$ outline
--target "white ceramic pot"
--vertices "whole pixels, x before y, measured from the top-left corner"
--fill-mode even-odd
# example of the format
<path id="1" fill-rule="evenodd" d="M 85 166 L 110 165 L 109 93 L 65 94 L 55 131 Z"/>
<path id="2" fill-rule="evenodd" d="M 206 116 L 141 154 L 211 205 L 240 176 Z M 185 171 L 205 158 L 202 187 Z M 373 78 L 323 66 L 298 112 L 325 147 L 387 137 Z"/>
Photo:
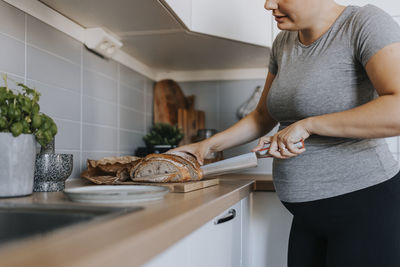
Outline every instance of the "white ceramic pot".
<path id="1" fill-rule="evenodd" d="M 16 138 L 10 133 L 0 133 L 0 197 L 14 197 L 28 195 L 32 194 L 33 190 L 34 174 L 36 151 L 36 141 L 34 135 L 30 134 L 22 134 Z"/>

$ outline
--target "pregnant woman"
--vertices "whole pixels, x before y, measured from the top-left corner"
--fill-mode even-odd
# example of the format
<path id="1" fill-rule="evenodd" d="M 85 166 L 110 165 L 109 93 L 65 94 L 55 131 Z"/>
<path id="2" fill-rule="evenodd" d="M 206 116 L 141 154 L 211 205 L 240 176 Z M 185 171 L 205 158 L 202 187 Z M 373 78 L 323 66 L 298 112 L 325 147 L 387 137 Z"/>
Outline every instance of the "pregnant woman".
<path id="1" fill-rule="evenodd" d="M 394 159 L 383 138 L 400 135 L 400 28 L 388 14 L 373 5 L 344 7 L 331 0 L 267 0 L 264 7 L 274 15 L 281 31 L 273 43 L 264 91 L 256 110 L 230 128 L 202 142 L 181 147 L 176 150 L 193 153 L 201 163 L 210 151 L 220 151 L 262 137 L 254 152 L 270 142 L 269 154 L 274 157 L 273 166 L 273 179 L 278 196 L 287 209 L 294 215 L 290 234 L 288 260 L 288 267 L 391 267 L 400 266 L 400 177 L 398 164 Z M 272 136 L 265 136 L 278 122 L 280 126 L 277 133 Z M 297 148 L 294 144 L 303 140 L 306 148 Z"/>

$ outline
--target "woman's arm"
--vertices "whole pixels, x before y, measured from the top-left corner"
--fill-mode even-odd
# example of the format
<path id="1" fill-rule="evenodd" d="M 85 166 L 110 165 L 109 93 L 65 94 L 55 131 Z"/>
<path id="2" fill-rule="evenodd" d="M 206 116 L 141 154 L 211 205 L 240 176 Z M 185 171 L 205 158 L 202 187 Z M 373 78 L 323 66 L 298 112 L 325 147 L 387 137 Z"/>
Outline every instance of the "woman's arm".
<path id="1" fill-rule="evenodd" d="M 328 136 L 356 138 L 373 138 L 386 137 L 400 135 L 400 43 L 395 43 L 384 48 L 377 52 L 367 63 L 365 69 L 372 83 L 376 89 L 379 97 L 370 102 L 355 108 L 346 111 L 319 116 L 311 117 L 305 120 L 306 129 L 312 134 Z"/>
<path id="2" fill-rule="evenodd" d="M 298 151 L 292 144 L 306 138 L 312 134 L 316 134 L 324 136 L 355 138 L 379 138 L 400 135 L 400 43 L 395 43 L 384 48 L 377 52 L 367 63 L 365 69 L 371 81 L 378 93 L 379 97 L 365 104 L 352 109 L 340 112 L 306 118 L 295 123 L 282 130 L 272 137 L 271 146 L 269 150 L 269 154 L 278 158 L 289 158 L 297 155 Z"/>
<path id="3" fill-rule="evenodd" d="M 267 96 L 271 85 L 276 75 L 269 73 L 268 74 L 262 95 L 256 109 L 244 118 L 229 128 L 207 140 L 212 151 L 220 151 L 239 145 L 246 143 L 260 137 L 260 136 L 264 135 L 274 128 L 277 123 L 270 115 L 267 109 Z"/>
<path id="4" fill-rule="evenodd" d="M 275 77 L 276 76 L 268 72 L 268 74 L 261 98 L 255 110 L 231 127 L 201 142 L 183 146 L 172 150 L 173 151 L 185 151 L 195 155 L 200 163 L 202 163 L 204 158 L 209 152 L 220 151 L 251 141 L 267 133 L 274 128 L 277 123 L 270 115 L 267 109 L 266 104 L 268 92 Z"/>

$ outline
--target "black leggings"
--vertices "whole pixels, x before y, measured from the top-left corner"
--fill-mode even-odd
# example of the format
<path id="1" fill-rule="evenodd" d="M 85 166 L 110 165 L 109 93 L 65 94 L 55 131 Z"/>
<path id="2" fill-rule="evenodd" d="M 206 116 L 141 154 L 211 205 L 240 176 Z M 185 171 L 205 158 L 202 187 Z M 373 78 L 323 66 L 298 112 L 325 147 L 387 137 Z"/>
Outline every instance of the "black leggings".
<path id="1" fill-rule="evenodd" d="M 400 267 L 400 172 L 396 176 L 382 183 L 357 191 L 335 197 L 314 201 L 298 203 L 283 203 L 288 210 L 294 215 L 289 240 L 288 267 Z"/>

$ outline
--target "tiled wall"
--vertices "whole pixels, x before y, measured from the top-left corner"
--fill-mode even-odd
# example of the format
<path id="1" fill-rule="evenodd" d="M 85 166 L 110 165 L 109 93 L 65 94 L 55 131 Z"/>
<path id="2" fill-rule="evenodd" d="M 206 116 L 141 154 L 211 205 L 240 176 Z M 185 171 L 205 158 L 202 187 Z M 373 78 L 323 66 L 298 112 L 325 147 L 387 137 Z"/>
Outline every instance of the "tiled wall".
<path id="1" fill-rule="evenodd" d="M 215 129 L 221 131 L 231 126 L 238 121 L 236 114 L 237 108 L 251 96 L 257 85 L 264 85 L 265 80 L 245 80 L 241 81 L 216 81 L 194 82 L 187 82 L 179 83 L 186 95 L 196 94 L 196 109 L 203 110 L 206 112 L 206 127 Z M 257 143 L 255 140 L 254 142 L 231 149 L 224 152 L 224 157 L 229 157 L 249 152 Z M 245 171 L 249 173 L 272 173 L 272 159 L 261 159 L 257 168 Z M 395 159 L 400 161 L 399 152 L 400 154 L 400 142 L 399 137 L 385 138 Z M 275 128 L 267 135 L 271 135 L 276 132 L 277 128 Z"/>
<path id="2" fill-rule="evenodd" d="M 81 43 L 31 16 L 26 14 L 0 0 L 0 72 L 8 74 L 9 78 L 36 87 L 42 95 L 40 102 L 41 110 L 55 119 L 59 129 L 56 139 L 56 153 L 71 153 L 74 157 L 74 169 L 71 177 L 77 177 L 84 166 L 87 158 L 99 158 L 103 156 L 112 156 L 120 154 L 133 154 L 136 147 L 143 145 L 142 138 L 152 121 L 152 102 L 153 82 L 145 77 L 112 60 L 105 60 L 87 51 Z"/>

